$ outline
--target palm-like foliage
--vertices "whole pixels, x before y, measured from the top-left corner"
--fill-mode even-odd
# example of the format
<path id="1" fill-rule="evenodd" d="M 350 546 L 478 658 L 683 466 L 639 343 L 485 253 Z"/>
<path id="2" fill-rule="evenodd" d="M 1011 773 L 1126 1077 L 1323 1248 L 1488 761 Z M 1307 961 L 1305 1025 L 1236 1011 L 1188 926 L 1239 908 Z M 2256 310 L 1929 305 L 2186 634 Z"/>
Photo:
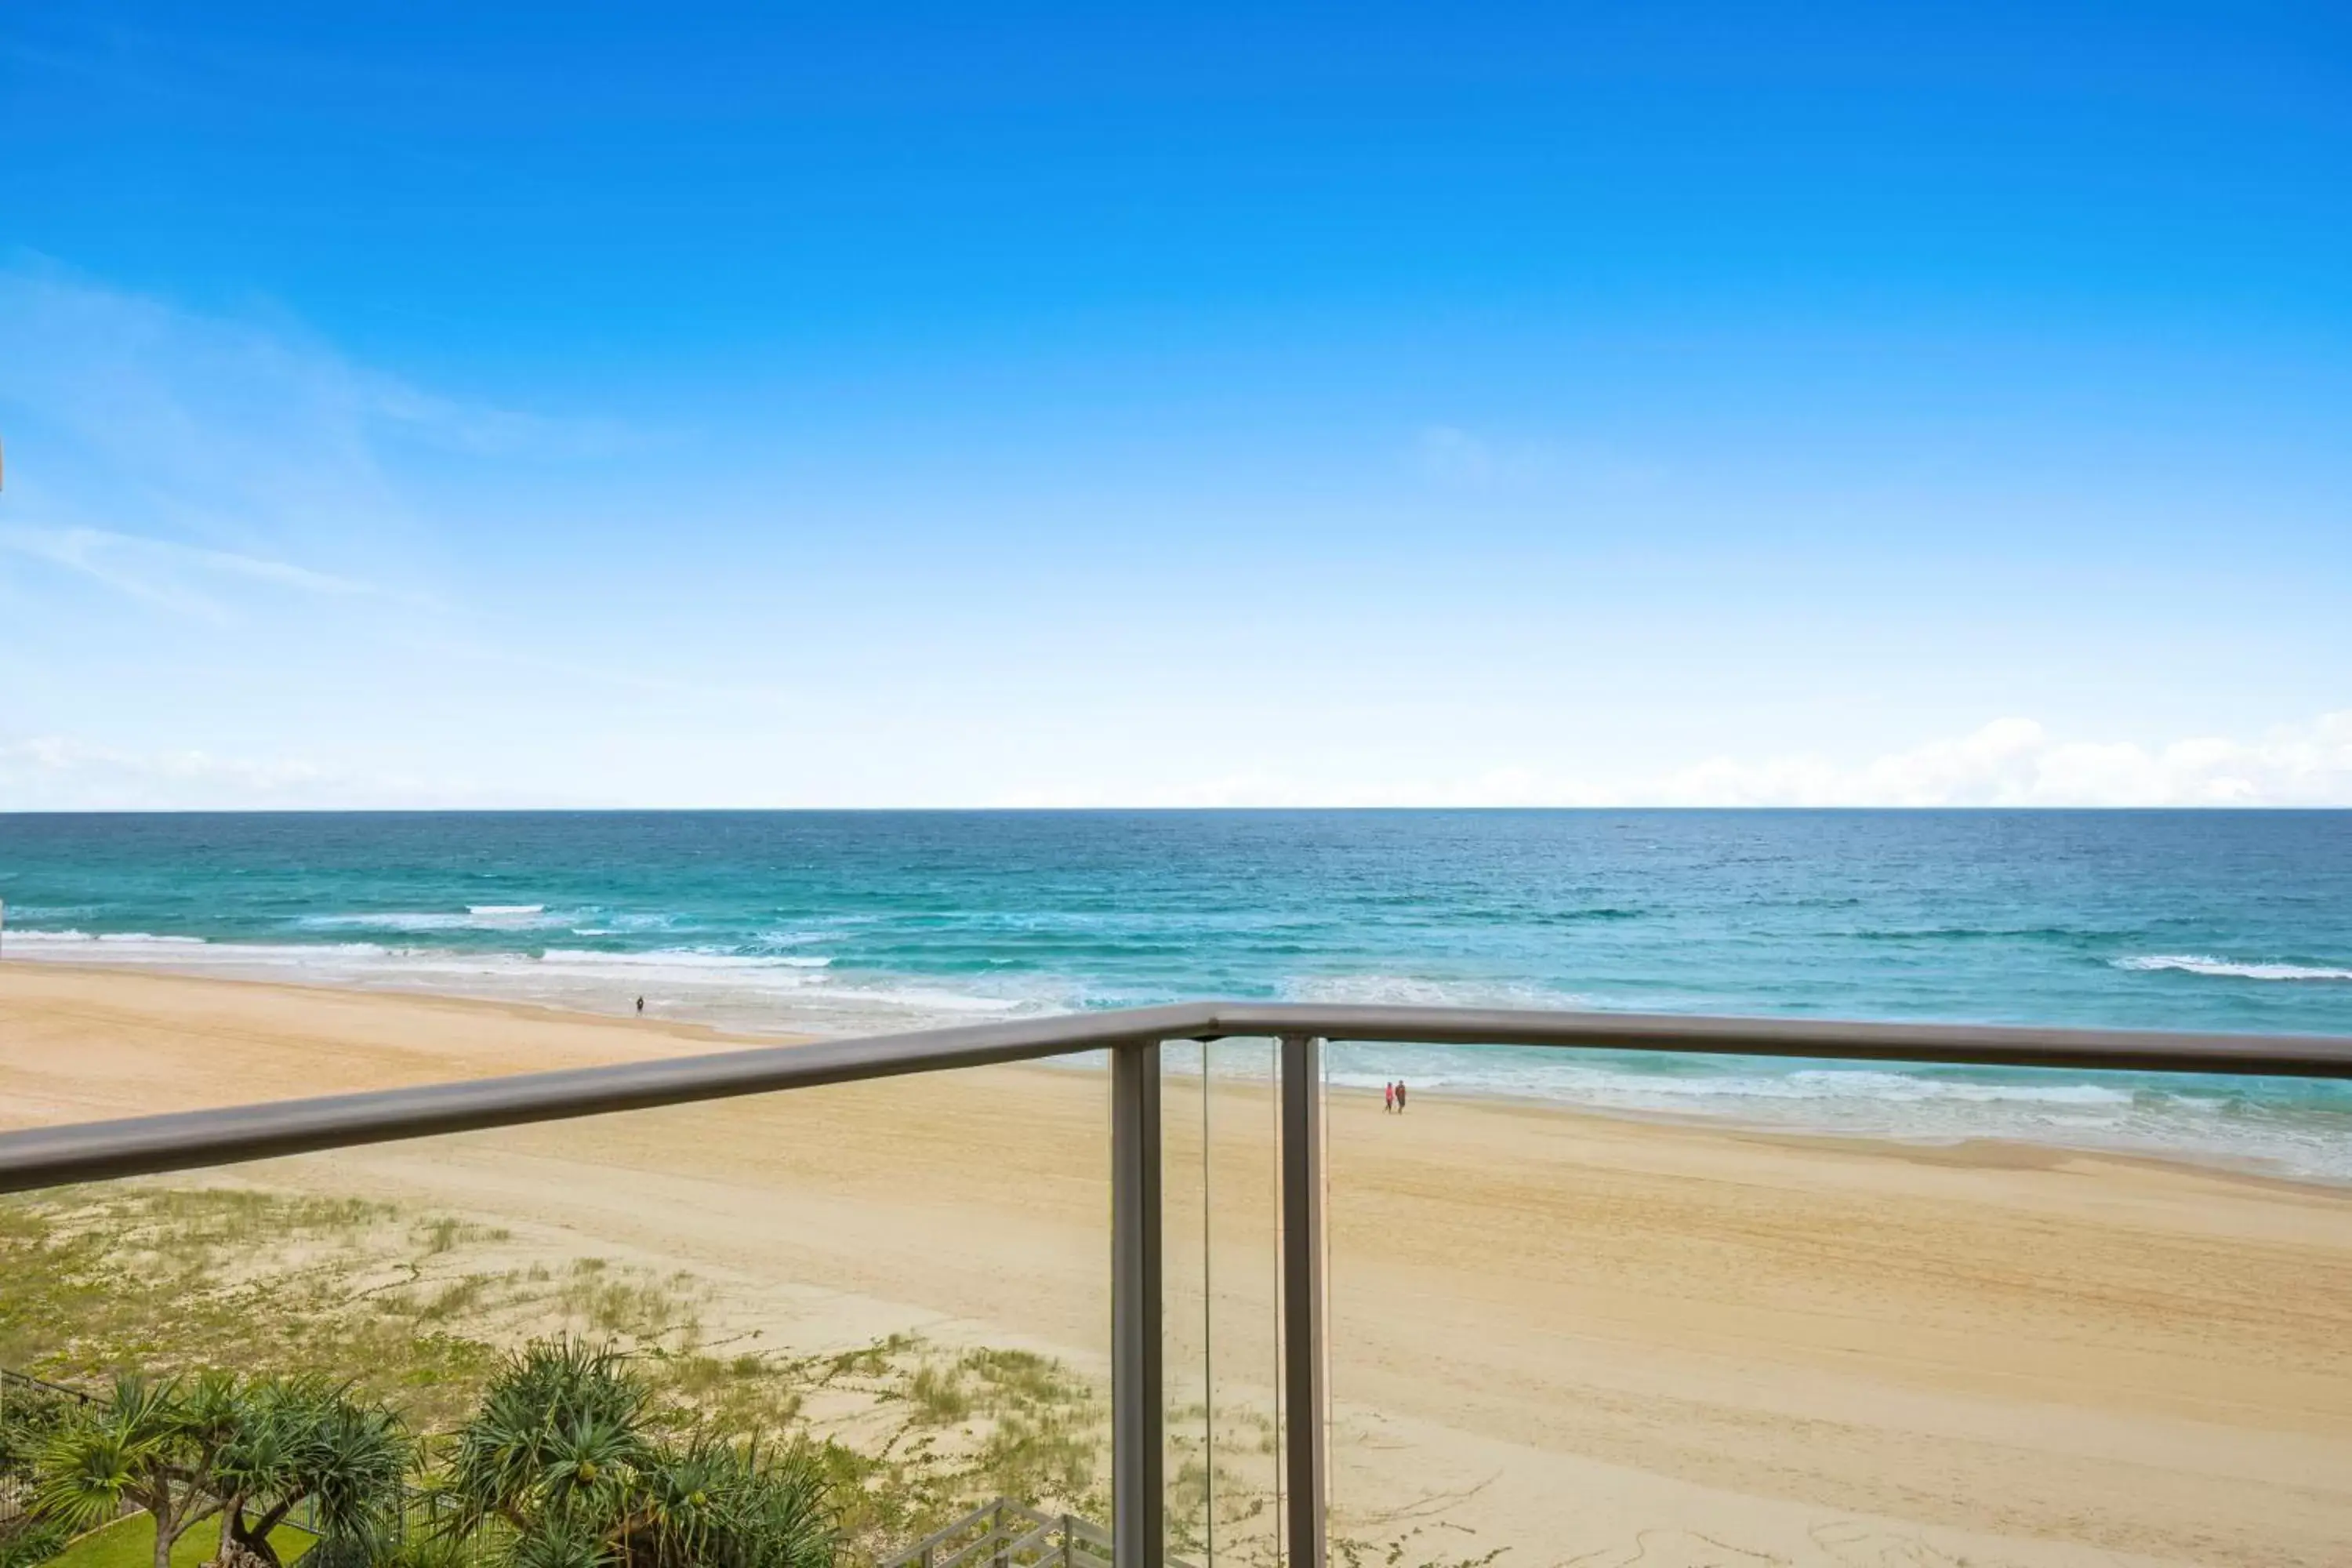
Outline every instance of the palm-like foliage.
<path id="1" fill-rule="evenodd" d="M 613 1349 L 565 1339 L 532 1344 L 511 1360 L 489 1385 L 478 1414 L 457 1435 L 445 1485 L 457 1505 L 447 1532 L 467 1533 L 495 1518 L 512 1529 L 511 1568 L 818 1568 L 832 1562 L 834 1535 L 816 1468 L 796 1453 L 779 1457 L 706 1434 L 670 1443 L 653 1431 L 650 1394 Z"/>
<path id="2" fill-rule="evenodd" d="M 88 1530 L 114 1517 L 131 1490 L 146 1478 L 159 1446 L 155 1438 L 125 1423 L 80 1423 L 53 1436 L 46 1451 L 36 1497 L 38 1511 L 77 1531 Z"/>
<path id="3" fill-rule="evenodd" d="M 296 1506 L 310 1500 L 321 1534 L 373 1551 L 385 1540 L 397 1515 L 404 1476 L 414 1458 L 414 1446 L 388 1409 L 354 1401 L 345 1391 L 311 1378 L 257 1384 L 247 1394 L 236 1426 L 215 1457 L 211 1478 L 227 1503 L 226 1537 L 274 1563 L 269 1535 Z"/>
<path id="4" fill-rule="evenodd" d="M 87 1530 L 115 1517 L 127 1502 L 149 1512 L 156 1521 L 155 1559 L 158 1568 L 168 1568 L 170 1548 L 191 1525 L 218 1510 L 218 1501 L 208 1498 L 196 1480 L 205 1458 L 176 1381 L 157 1384 L 130 1375 L 118 1379 L 111 1403 L 63 1425 L 42 1447 L 36 1500 L 40 1513 L 75 1531 Z"/>
<path id="5" fill-rule="evenodd" d="M 457 1506 L 450 1529 L 467 1533 L 494 1517 L 526 1533 L 533 1522 L 567 1512 L 602 1487 L 609 1497 L 622 1495 L 645 1451 L 641 1431 L 650 1398 L 643 1384 L 626 1374 L 616 1351 L 568 1338 L 534 1343 L 507 1363 L 486 1391 L 478 1412 L 458 1433 L 448 1466 L 445 1490 Z"/>
<path id="6" fill-rule="evenodd" d="M 835 1531 L 816 1466 L 803 1453 L 770 1454 L 751 1442 L 733 1442 L 704 1432 L 673 1453 L 656 1475 L 645 1507 L 645 1561 L 667 1568 L 795 1568 L 831 1563 Z"/>
<path id="7" fill-rule="evenodd" d="M 226 1373 L 208 1373 L 154 1384 L 137 1378 L 119 1379 L 112 1402 L 61 1428 L 43 1448 L 37 1503 L 45 1515 L 75 1529 L 93 1528 L 131 1504 L 154 1517 L 156 1568 L 167 1568 L 172 1547 L 194 1524 L 222 1514 L 224 1537 L 275 1563 L 268 1534 L 303 1499 L 315 1499 L 324 1531 L 357 1541 L 374 1542 L 399 1508 L 400 1482 L 413 1449 L 392 1414 L 316 1380 L 241 1382 Z"/>

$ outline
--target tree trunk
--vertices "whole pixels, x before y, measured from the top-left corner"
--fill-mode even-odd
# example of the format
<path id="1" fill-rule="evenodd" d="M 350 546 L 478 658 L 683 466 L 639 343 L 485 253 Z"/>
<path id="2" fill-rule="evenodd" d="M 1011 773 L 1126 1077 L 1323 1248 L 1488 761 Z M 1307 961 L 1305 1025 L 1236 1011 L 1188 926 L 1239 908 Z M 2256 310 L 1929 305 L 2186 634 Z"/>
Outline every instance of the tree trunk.
<path id="1" fill-rule="evenodd" d="M 220 1510 L 217 1503 L 198 1508 L 184 1501 L 179 1511 L 150 1510 L 157 1521 L 156 1542 L 153 1557 L 153 1568 L 171 1568 L 171 1555 L 173 1549 L 188 1530 Z"/>
<path id="2" fill-rule="evenodd" d="M 245 1520 L 242 1504 L 224 1515 L 223 1538 L 224 1545 L 231 1544 L 259 1558 L 271 1568 L 280 1568 L 279 1560 L 268 1538 L 276 1521 L 274 1514 L 250 1524 Z"/>

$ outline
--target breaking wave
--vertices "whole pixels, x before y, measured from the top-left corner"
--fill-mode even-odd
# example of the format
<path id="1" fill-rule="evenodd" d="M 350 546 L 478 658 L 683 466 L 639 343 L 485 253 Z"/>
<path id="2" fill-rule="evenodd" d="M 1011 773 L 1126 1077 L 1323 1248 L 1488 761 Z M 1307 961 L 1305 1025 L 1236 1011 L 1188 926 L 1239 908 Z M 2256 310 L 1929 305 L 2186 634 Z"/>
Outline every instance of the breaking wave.
<path id="1" fill-rule="evenodd" d="M 2352 968 L 2322 966 L 2273 962 L 2237 962 L 2211 956 L 2189 954 L 2137 956 L 2115 959 L 2112 966 L 2124 970 L 2147 972 L 2173 971 L 2208 976 L 2277 982 L 2307 981 L 2352 981 Z"/>

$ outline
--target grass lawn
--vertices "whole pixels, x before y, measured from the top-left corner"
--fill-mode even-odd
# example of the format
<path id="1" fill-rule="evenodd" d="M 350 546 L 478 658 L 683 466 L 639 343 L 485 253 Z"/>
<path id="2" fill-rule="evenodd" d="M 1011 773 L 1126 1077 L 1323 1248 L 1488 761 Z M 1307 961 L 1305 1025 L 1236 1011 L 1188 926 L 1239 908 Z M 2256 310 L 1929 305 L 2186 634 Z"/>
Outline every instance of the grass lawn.
<path id="1" fill-rule="evenodd" d="M 152 1518 L 141 1512 L 83 1537 L 44 1568 L 152 1568 L 155 1539 Z M 173 1568 L 195 1568 L 214 1556 L 218 1547 L 220 1522 L 217 1517 L 193 1527 L 174 1546 L 171 1559 Z M 305 1531 L 282 1526 L 271 1534 L 271 1542 L 282 1563 L 290 1565 L 311 1547 L 316 1538 Z"/>

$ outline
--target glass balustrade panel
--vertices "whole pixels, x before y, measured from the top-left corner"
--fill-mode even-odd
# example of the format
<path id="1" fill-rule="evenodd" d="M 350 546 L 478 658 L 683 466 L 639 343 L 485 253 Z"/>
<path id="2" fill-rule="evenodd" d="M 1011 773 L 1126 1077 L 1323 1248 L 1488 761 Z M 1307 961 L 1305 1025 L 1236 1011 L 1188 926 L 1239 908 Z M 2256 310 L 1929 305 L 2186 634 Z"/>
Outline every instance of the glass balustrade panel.
<path id="1" fill-rule="evenodd" d="M 407 1142 L 0 1198 L 0 1537 L 23 1529 L 67 1464 L 47 1447 L 65 1425 L 103 1424 L 121 1377 L 247 1405 L 255 1424 L 272 1400 L 338 1399 L 415 1454 L 388 1476 L 394 1533 L 440 1539 L 461 1559 L 499 1560 L 519 1531 L 642 1533 L 660 1489 L 763 1499 L 788 1536 L 799 1507 L 846 1564 L 914 1561 L 1020 1563 L 1108 1561 L 1109 1537 L 1109 1075 L 1099 1057 L 912 1077 Z M 281 1561 L 334 1533 L 313 1489 L 279 1520 Z M 631 1500 L 562 1503 L 548 1477 L 558 1460 L 604 1476 Z M 528 1450 L 534 1411 L 560 1435 L 503 1493 L 481 1455 Z M 132 1489 L 115 1501 L 144 1562 L 155 1534 Z M 68 1533 L 107 1522 L 94 1512 L 55 1510 Z M 785 1552 L 757 1559 L 793 1566 L 829 1559 Z M 213 1560 L 217 1521 L 192 1558 Z"/>
<path id="2" fill-rule="evenodd" d="M 1819 1134 L 1708 1116 L 1641 1115 L 1496 1093 L 1505 1053 L 1345 1044 L 1327 1048 L 1330 1556 L 1337 1564 L 2338 1564 L 2352 1536 L 2352 1192 L 2157 1156 L 1989 1141 L 1931 1143 Z"/>
<path id="3" fill-rule="evenodd" d="M 1211 1043 L 1174 1042 L 1162 1046 L 1168 1551 L 1172 1560 L 1199 1568 L 1278 1563 L 1283 1503 L 1280 1459 L 1278 1152 L 1276 1047 L 1271 1039 L 1233 1039 Z"/>

